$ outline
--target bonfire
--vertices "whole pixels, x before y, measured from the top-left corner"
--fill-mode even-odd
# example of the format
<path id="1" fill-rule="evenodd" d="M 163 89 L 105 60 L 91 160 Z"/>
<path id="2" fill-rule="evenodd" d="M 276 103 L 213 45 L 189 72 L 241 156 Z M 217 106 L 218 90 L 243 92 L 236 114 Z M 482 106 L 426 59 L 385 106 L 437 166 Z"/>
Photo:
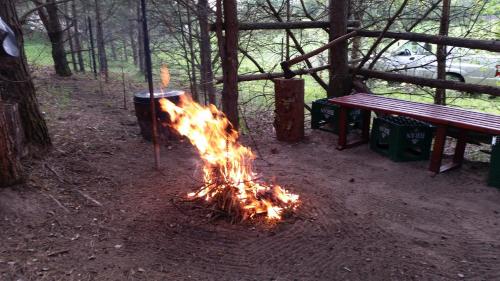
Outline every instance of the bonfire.
<path id="1" fill-rule="evenodd" d="M 299 196 L 291 193 L 279 185 L 262 183 L 257 180 L 257 176 L 253 171 L 252 166 L 255 156 L 251 149 L 238 143 L 239 135 L 224 114 L 213 105 L 204 106 L 197 103 L 188 95 L 183 95 L 178 106 L 167 99 L 160 100 L 161 109 L 168 113 L 170 118 L 170 125 L 181 135 L 187 137 L 192 144 L 197 150 L 203 163 L 203 178 L 204 184 L 197 190 L 187 195 L 191 199 L 199 199 L 228 215 L 234 221 L 241 221 L 262 216 L 269 220 L 280 220 L 285 213 L 295 210 L 299 203 Z"/>

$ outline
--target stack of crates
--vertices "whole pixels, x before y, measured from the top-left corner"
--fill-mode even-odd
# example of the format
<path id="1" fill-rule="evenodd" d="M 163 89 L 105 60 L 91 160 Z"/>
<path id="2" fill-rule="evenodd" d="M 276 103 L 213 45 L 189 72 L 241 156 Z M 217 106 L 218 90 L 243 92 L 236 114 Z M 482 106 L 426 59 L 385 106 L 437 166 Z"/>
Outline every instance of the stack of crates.
<path id="1" fill-rule="evenodd" d="M 490 169 L 488 185 L 495 187 L 500 188 L 500 136 L 495 136 L 497 137 L 493 137 L 492 146 L 492 150 L 490 164 Z"/>
<path id="2" fill-rule="evenodd" d="M 312 103 L 311 118 L 311 128 L 331 132 L 337 134 L 339 133 L 339 126 L 338 126 L 340 115 L 340 106 L 330 103 L 327 98 L 317 100 Z M 349 132 L 355 129 L 361 129 L 363 121 L 362 115 L 362 111 L 358 109 L 348 109 L 348 132 Z"/>
<path id="3" fill-rule="evenodd" d="M 408 117 L 400 116 L 385 116 L 374 119 L 371 135 L 370 144 L 371 149 L 387 157 L 396 162 L 423 160 L 428 160 L 430 156 L 430 150 L 432 142 L 434 129 L 432 125 Z"/>

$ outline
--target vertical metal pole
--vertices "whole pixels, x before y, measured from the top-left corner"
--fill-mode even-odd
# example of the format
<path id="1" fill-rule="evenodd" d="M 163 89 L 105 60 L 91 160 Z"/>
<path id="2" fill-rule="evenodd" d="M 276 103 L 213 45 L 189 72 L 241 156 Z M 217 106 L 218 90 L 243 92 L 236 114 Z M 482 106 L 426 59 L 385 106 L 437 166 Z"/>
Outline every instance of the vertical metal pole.
<path id="1" fill-rule="evenodd" d="M 89 36 L 91 53 L 92 65 L 94 73 L 95 79 L 97 79 L 97 70 L 95 54 L 94 42 L 93 35 L 92 26 L 90 17 L 87 18 L 88 22 Z"/>
<path id="2" fill-rule="evenodd" d="M 125 78 L 125 74 L 123 65 L 121 65 L 122 78 L 123 92 L 123 106 L 126 111 L 127 109 L 127 100 L 126 91 Z"/>
<path id="3" fill-rule="evenodd" d="M 158 133 L 156 113 L 154 92 L 152 72 L 152 65 L 151 54 L 147 21 L 146 5 L 145 0 L 141 0 L 142 19 L 143 27 L 144 51 L 145 55 L 146 71 L 149 88 L 150 96 L 150 109 L 152 117 L 152 127 L 154 151 L 155 161 L 155 168 L 159 171 L 160 159 L 160 149 L 158 141 Z"/>

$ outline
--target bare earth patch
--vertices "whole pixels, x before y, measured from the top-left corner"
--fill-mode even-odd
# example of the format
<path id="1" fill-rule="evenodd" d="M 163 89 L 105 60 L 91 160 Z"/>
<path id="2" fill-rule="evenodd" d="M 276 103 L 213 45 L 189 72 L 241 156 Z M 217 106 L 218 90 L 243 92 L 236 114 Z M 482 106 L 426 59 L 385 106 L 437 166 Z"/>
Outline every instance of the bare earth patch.
<path id="1" fill-rule="evenodd" d="M 257 160 L 257 170 L 265 177 L 300 195 L 302 202 L 297 214 L 274 226 L 261 222 L 232 225 L 199 205 L 185 201 L 185 195 L 200 186 L 199 159 L 189 142 L 173 142 L 162 147 L 162 171 L 153 171 L 152 147 L 140 137 L 133 110 L 122 110 L 121 83 L 113 82 L 106 86 L 104 95 L 99 94 L 97 81 L 82 76 L 65 79 L 43 74 L 37 81 L 42 107 L 46 114 L 55 147 L 47 157 L 25 163 L 31 172 L 26 184 L 0 190 L 0 280 L 458 280 L 500 280 L 500 192 L 486 186 L 487 164 L 469 161 L 460 169 L 433 177 L 427 172 L 427 162 L 395 163 L 371 151 L 367 146 L 341 151 L 335 150 L 336 135 L 310 130 L 306 142 L 293 145 L 279 143 L 274 138 L 271 127 L 262 125 L 262 118 L 247 116 L 250 128 L 260 128 L 242 137 L 242 142 L 259 151 L 262 157 Z M 138 88 L 130 87 L 131 94 Z"/>

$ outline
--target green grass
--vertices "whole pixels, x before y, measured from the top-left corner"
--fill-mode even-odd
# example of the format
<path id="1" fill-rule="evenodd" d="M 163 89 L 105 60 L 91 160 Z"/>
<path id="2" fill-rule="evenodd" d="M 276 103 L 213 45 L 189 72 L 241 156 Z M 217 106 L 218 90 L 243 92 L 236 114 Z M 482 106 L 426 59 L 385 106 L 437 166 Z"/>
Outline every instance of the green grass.
<path id="1" fill-rule="evenodd" d="M 49 44 L 40 40 L 26 40 L 24 46 L 28 64 L 32 65 L 41 66 L 50 66 L 54 65 L 51 53 L 51 48 Z"/>

